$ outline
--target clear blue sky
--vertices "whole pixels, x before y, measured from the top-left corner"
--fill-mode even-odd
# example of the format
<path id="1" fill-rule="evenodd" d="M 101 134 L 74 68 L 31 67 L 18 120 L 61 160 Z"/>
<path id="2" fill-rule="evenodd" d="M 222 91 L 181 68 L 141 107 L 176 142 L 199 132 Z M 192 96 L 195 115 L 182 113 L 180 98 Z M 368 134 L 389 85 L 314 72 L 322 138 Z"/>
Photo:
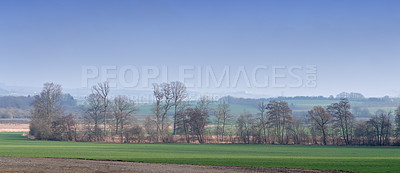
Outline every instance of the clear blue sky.
<path id="1" fill-rule="evenodd" d="M 222 67 L 228 65 L 235 69 L 239 66 L 243 65 L 250 69 L 258 65 L 272 66 L 279 65 L 318 65 L 318 86 L 314 88 L 279 88 L 281 89 L 240 87 L 221 90 L 236 92 L 245 92 L 269 95 L 333 95 L 343 91 L 361 92 L 367 96 L 400 96 L 400 9 L 400 1 L 374 0 L 356 0 L 254 1 L 216 0 L 204 1 L 187 0 L 177 1 L 107 1 L 91 0 L 83 1 L 1 0 L 0 5 L 0 83 L 18 86 L 39 86 L 48 81 L 59 83 L 65 88 L 81 88 L 81 65 L 113 65 L 117 66 L 132 65 L 139 67 L 150 65 L 165 66 L 173 70 L 180 65 L 212 65 L 216 71 L 222 71 Z M 192 90 L 220 92 L 221 89 L 205 88 Z M 176 74 L 172 72 L 172 79 L 176 78 Z"/>

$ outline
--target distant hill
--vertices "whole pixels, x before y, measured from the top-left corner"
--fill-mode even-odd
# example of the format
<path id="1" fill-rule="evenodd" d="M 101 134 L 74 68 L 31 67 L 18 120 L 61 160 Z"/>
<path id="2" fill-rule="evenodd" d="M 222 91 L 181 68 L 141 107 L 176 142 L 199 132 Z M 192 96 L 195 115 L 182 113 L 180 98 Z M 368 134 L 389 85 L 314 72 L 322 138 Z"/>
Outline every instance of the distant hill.
<path id="1" fill-rule="evenodd" d="M 31 105 L 34 100 L 34 97 L 30 96 L 0 96 L 0 118 L 19 117 L 28 117 L 30 113 L 30 111 Z M 64 113 L 68 114 L 70 113 L 76 115 L 80 113 L 81 110 L 82 112 L 82 107 L 81 107 L 77 105 L 77 101 L 69 94 L 64 94 L 61 101 L 63 105 L 64 111 Z"/>

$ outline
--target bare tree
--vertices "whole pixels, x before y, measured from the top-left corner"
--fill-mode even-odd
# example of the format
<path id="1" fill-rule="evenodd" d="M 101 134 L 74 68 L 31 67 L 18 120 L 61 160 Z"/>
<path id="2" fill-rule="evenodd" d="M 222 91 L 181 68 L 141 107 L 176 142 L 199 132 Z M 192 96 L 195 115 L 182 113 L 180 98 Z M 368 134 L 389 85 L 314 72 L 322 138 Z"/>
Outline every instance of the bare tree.
<path id="1" fill-rule="evenodd" d="M 121 141 L 122 144 L 124 141 L 124 127 L 133 114 L 133 113 L 137 111 L 137 109 L 134 102 L 125 96 L 118 96 L 116 97 L 115 97 L 112 103 L 112 109 L 114 117 L 115 123 L 115 133 L 116 135 L 120 135 Z"/>
<path id="2" fill-rule="evenodd" d="M 163 102 L 164 94 L 161 90 L 158 84 L 153 84 L 153 92 L 155 100 L 155 101 L 154 105 L 153 110 L 155 117 L 156 130 L 157 138 L 157 142 L 159 142 L 159 140 L 161 133 L 161 120 L 162 112 Z"/>
<path id="3" fill-rule="evenodd" d="M 224 102 L 219 106 L 221 106 L 222 120 L 222 140 L 224 143 L 224 138 L 226 131 L 225 133 L 225 128 L 227 124 L 228 120 L 229 122 L 231 118 L 230 109 L 230 105 Z"/>
<path id="4" fill-rule="evenodd" d="M 289 127 L 290 133 L 291 137 L 292 135 L 293 143 L 296 144 L 302 144 L 308 136 L 306 133 L 306 131 L 303 122 L 305 120 L 298 118 L 293 118 L 293 120 L 291 126 Z"/>
<path id="5" fill-rule="evenodd" d="M 354 135 L 357 139 L 356 144 L 361 145 L 367 145 L 371 143 L 371 138 L 372 130 L 370 130 L 371 128 L 367 121 L 365 121 L 359 120 L 361 121 L 356 121 L 355 126 Z M 353 142 L 354 144 L 354 141 Z"/>
<path id="6" fill-rule="evenodd" d="M 245 111 L 239 116 L 239 117 L 237 121 L 238 128 L 237 131 L 238 135 L 245 144 L 250 144 L 250 138 L 253 134 L 254 126 L 254 117 L 249 112 Z"/>
<path id="7" fill-rule="evenodd" d="M 50 139 L 54 137 L 54 136 L 51 132 L 52 121 L 53 122 L 62 116 L 62 106 L 61 102 L 62 90 L 60 85 L 52 83 L 45 83 L 43 89 L 40 94 L 35 96 L 32 105 L 31 113 L 30 134 L 34 136 L 38 139 Z"/>
<path id="8" fill-rule="evenodd" d="M 267 106 L 267 111 L 269 119 L 268 120 L 271 126 L 274 128 L 275 132 L 275 136 L 276 136 L 278 140 L 277 142 L 281 144 L 287 144 L 288 142 L 288 134 L 289 136 L 288 129 L 292 121 L 292 111 L 289 107 L 286 101 L 270 101 L 268 105 Z M 286 136 L 286 141 L 285 138 L 285 134 Z"/>
<path id="9" fill-rule="evenodd" d="M 87 98 L 88 107 L 86 111 L 86 120 L 88 124 L 89 139 L 90 141 L 94 139 L 95 141 L 99 141 L 101 137 L 101 129 L 99 128 L 99 124 L 102 119 L 102 117 L 101 113 L 102 113 L 104 108 L 102 103 L 103 103 L 102 97 L 99 94 L 95 93 L 91 93 Z M 94 122 L 94 128 L 93 131 L 91 127 Z"/>
<path id="10" fill-rule="evenodd" d="M 312 123 L 312 125 L 314 125 L 316 129 L 320 130 L 322 134 L 322 141 L 323 145 L 326 145 L 327 143 L 326 139 L 327 133 L 328 124 L 332 119 L 332 117 L 330 113 L 326 111 L 323 107 L 319 106 L 315 106 L 313 109 L 308 111 L 308 116 Z"/>
<path id="11" fill-rule="evenodd" d="M 260 120 L 259 124 L 261 125 L 261 130 L 262 128 L 263 134 L 264 143 L 265 145 L 267 143 L 267 137 L 268 139 L 269 141 L 269 136 L 268 134 L 268 138 L 266 132 L 267 130 L 267 113 L 266 115 L 267 104 L 264 102 L 262 102 L 257 105 L 257 108 L 260 115 L 259 121 Z M 269 130 L 268 133 L 269 134 Z"/>
<path id="12" fill-rule="evenodd" d="M 191 131 L 197 138 L 200 144 L 201 143 L 205 143 L 205 141 L 204 136 L 206 131 L 205 127 L 208 123 L 209 111 L 209 105 L 211 102 L 209 98 L 205 96 L 201 97 L 196 106 L 194 109 L 188 109 L 189 122 L 191 130 Z"/>
<path id="13" fill-rule="evenodd" d="M 190 143 L 190 118 L 189 113 L 193 111 L 193 109 L 182 107 L 178 113 L 177 116 L 177 129 L 178 133 L 183 134 L 185 139 L 186 143 Z"/>
<path id="14" fill-rule="evenodd" d="M 51 139 L 53 140 L 68 141 L 76 140 L 76 131 L 75 122 L 73 118 L 72 114 L 68 114 L 70 115 L 58 117 L 56 120 L 52 121 L 51 129 L 52 137 Z"/>
<path id="15" fill-rule="evenodd" d="M 354 123 L 354 116 L 350 111 L 350 105 L 348 100 L 346 99 L 340 99 L 342 100 L 338 103 L 334 103 L 328 106 L 328 110 L 333 117 L 334 119 L 334 125 L 340 129 L 342 134 L 341 134 L 344 140 L 346 145 L 350 145 L 352 140 L 353 135 Z"/>
<path id="16" fill-rule="evenodd" d="M 372 127 L 373 131 L 373 136 L 375 137 L 376 145 L 388 145 L 389 143 L 389 137 L 391 130 L 391 112 L 388 113 L 382 112 L 381 113 L 376 115 L 366 122 Z"/>
<path id="17" fill-rule="evenodd" d="M 168 129 L 167 114 L 170 109 L 172 105 L 172 101 L 173 97 L 170 84 L 166 83 L 162 83 L 164 84 L 153 84 L 153 92 L 155 99 L 155 103 L 153 109 L 155 116 L 155 120 L 157 128 L 157 135 L 158 141 L 160 137 L 164 143 L 167 138 L 166 137 L 167 132 L 168 134 Z"/>
<path id="18" fill-rule="evenodd" d="M 64 125 L 66 129 L 66 137 L 68 141 L 73 141 L 71 140 L 77 141 L 77 133 L 76 121 L 74 120 L 74 116 L 71 114 L 66 115 L 68 116 L 63 116 Z"/>
<path id="19" fill-rule="evenodd" d="M 107 127 L 107 118 L 109 102 L 109 93 L 110 91 L 109 84 L 106 80 L 106 82 L 100 83 L 97 84 L 99 85 L 92 87 L 92 93 L 93 91 L 101 97 L 103 102 L 102 102 L 104 109 L 103 108 L 104 114 L 104 135 L 107 136 L 106 125 Z"/>
<path id="20" fill-rule="evenodd" d="M 216 130 L 217 134 L 217 142 L 219 142 L 219 137 L 221 134 L 222 140 L 223 142 L 224 140 L 225 132 L 225 128 L 227 123 L 230 119 L 231 115 L 230 114 L 230 110 L 229 107 L 231 106 L 224 101 L 222 103 L 218 104 L 218 106 L 214 113 L 217 119 L 217 126 Z"/>
<path id="21" fill-rule="evenodd" d="M 170 87 L 171 88 L 174 110 L 174 118 L 173 131 L 173 135 L 177 134 L 176 133 L 177 115 L 179 111 L 179 107 L 187 96 L 186 87 L 182 82 L 176 81 L 175 82 L 171 82 Z"/>
<path id="22" fill-rule="evenodd" d="M 222 114 L 219 105 L 218 108 L 214 110 L 214 114 L 216 118 L 216 128 L 215 133 L 217 137 L 217 143 L 219 143 L 219 137 L 221 133 L 222 129 L 221 131 L 222 118 Z"/>

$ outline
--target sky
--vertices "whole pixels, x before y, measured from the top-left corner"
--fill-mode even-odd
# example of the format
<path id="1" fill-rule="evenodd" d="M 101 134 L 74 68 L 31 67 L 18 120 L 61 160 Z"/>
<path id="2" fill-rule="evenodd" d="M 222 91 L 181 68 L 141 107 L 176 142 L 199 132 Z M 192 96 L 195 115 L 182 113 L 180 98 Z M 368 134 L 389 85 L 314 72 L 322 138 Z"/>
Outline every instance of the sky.
<path id="1" fill-rule="evenodd" d="M 60 84 L 65 88 L 84 88 L 103 80 L 109 80 L 118 88 L 125 88 L 133 90 L 149 90 L 152 82 L 164 82 L 162 75 L 167 74 L 167 81 L 181 80 L 188 85 L 197 85 L 188 90 L 204 93 L 239 93 L 264 96 L 294 96 L 298 95 L 323 96 L 335 95 L 341 92 L 359 92 L 369 97 L 400 96 L 400 33 L 400 1 L 378 0 L 315 0 L 251 1 L 225 0 L 215 1 L 209 0 L 155 1 L 113 1 L 91 0 L 84 1 L 2 0 L 0 4 L 0 83 L 9 86 L 18 86 L 41 87 L 44 82 L 54 82 Z M 211 68 L 217 79 L 225 73 L 224 68 L 229 68 L 228 77 L 221 77 L 223 85 L 217 85 L 209 76 Z M 121 81 L 127 83 L 137 81 L 137 86 L 126 87 Z M 308 75 L 307 70 L 311 66 L 317 70 Z M 94 71 L 99 73 L 95 77 L 87 78 Z M 149 78 L 153 74 L 159 74 L 156 79 Z M 182 69 L 186 69 L 184 76 Z"/>

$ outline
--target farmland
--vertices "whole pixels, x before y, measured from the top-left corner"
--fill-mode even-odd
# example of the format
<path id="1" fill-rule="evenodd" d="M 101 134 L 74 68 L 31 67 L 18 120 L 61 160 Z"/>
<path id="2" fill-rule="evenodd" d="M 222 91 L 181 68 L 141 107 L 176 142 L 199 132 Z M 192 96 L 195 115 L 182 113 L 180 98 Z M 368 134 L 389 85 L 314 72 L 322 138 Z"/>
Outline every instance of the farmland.
<path id="1" fill-rule="evenodd" d="M 224 145 L 204 144 L 206 145 L 186 144 L 122 144 L 100 143 L 66 142 L 28 140 L 19 133 L 0 133 L 0 157 L 34 157 L 67 158 L 106 160 L 128 161 L 158 163 L 209 165 L 260 167 L 293 168 L 332 170 L 343 170 L 359 172 L 395 172 L 400 169 L 400 149 L 393 147 L 353 147 L 331 146 L 307 146 L 265 145 L 242 145 L 236 144 Z"/>
<path id="2" fill-rule="evenodd" d="M 397 100 L 390 104 L 386 104 L 382 101 L 368 101 L 370 100 L 352 101 L 351 99 L 350 103 L 352 107 L 354 113 L 357 118 L 362 118 L 369 117 L 376 114 L 377 111 L 381 110 L 389 112 L 390 111 L 394 111 L 400 103 L 399 104 Z M 328 98 L 320 99 L 304 99 L 282 98 L 276 98 L 276 100 L 283 100 L 288 102 L 292 109 L 294 114 L 298 116 L 302 117 L 306 115 L 308 110 L 312 109 L 315 106 L 321 106 L 325 107 L 340 100 L 336 99 L 326 99 Z M 234 99 L 239 100 L 235 103 L 230 103 L 230 113 L 234 115 L 239 115 L 246 111 L 252 114 L 258 114 L 257 105 L 261 101 L 254 99 L 249 99 L 251 103 L 247 103 L 239 98 L 232 98 L 230 99 Z M 138 103 L 137 106 L 139 109 L 136 115 L 143 118 L 148 115 L 152 115 L 153 113 L 152 109 L 154 105 L 151 103 Z M 353 108 L 360 108 L 368 110 L 369 115 L 360 114 L 356 112 Z M 218 105 L 218 101 L 211 103 L 210 107 L 215 109 Z M 193 107 L 196 103 L 192 101 L 187 104 Z M 274 98 L 269 100 L 275 100 Z"/>

